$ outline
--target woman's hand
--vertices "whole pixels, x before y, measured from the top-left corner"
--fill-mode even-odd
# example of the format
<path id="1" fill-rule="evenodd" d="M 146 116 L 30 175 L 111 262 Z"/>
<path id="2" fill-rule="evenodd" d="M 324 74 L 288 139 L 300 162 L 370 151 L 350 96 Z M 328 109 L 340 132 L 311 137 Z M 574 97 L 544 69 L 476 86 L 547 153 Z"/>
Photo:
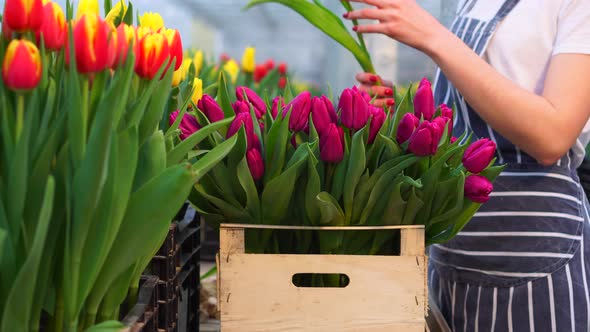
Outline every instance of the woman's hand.
<path id="1" fill-rule="evenodd" d="M 360 33 L 379 33 L 384 34 L 398 41 L 429 54 L 434 46 L 438 44 L 447 37 L 450 33 L 438 20 L 431 15 L 413 0 L 348 0 L 352 2 L 364 3 L 375 7 L 370 7 L 343 14 L 345 19 L 360 19 L 377 20 L 377 23 L 356 26 L 354 30 Z"/>
<path id="2" fill-rule="evenodd" d="M 373 74 L 367 73 L 360 73 L 355 76 L 357 80 L 360 84 L 359 89 L 368 93 L 372 97 L 376 97 L 373 103 L 375 106 L 382 107 L 386 106 L 389 107 L 393 106 L 395 103 L 394 97 L 393 85 L 391 81 L 383 80 L 378 76 Z"/>

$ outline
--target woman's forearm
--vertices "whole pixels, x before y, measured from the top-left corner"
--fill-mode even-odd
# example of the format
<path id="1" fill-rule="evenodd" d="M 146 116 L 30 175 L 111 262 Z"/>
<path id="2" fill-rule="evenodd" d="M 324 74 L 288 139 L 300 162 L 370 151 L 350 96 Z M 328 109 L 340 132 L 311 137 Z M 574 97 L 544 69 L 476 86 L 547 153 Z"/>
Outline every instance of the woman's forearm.
<path id="1" fill-rule="evenodd" d="M 575 142 L 577 134 L 569 121 L 564 121 L 563 116 L 548 99 L 526 90 L 504 77 L 470 49 L 459 39 L 446 29 L 439 37 L 424 50 L 437 64 L 476 112 L 494 129 L 524 151 L 540 162 L 546 164 L 552 164 L 568 150 Z"/>

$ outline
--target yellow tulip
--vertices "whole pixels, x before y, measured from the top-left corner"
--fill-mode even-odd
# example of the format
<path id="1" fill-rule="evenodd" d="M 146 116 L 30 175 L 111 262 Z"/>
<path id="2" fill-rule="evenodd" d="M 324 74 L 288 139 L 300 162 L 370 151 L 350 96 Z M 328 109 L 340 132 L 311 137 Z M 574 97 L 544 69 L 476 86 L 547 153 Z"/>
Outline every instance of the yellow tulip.
<path id="1" fill-rule="evenodd" d="M 77 13 L 76 18 L 78 19 L 85 14 L 90 13 L 98 15 L 100 15 L 99 9 L 99 5 L 97 0 L 80 0 L 77 10 Z"/>
<path id="2" fill-rule="evenodd" d="M 115 4 L 106 16 L 105 21 L 110 22 L 114 24 L 115 20 L 118 18 L 123 19 L 127 13 L 127 9 L 128 9 L 127 5 L 121 0 Z"/>
<path id="3" fill-rule="evenodd" d="M 231 59 L 232 60 L 227 61 L 223 67 L 223 70 L 227 72 L 231 79 L 232 83 L 235 83 L 240 69 L 238 64 L 235 60 Z"/>
<path id="4" fill-rule="evenodd" d="M 249 47 L 245 49 L 242 59 L 242 70 L 247 73 L 252 73 L 255 71 L 256 63 L 255 57 L 256 49 L 252 47 Z"/>
<path id="5" fill-rule="evenodd" d="M 164 27 L 164 21 L 160 14 L 151 12 L 145 12 L 140 18 L 140 26 L 150 28 L 154 31 L 158 31 L 160 29 Z"/>
<path id="6" fill-rule="evenodd" d="M 193 61 L 195 67 L 196 73 L 196 75 L 199 75 L 201 71 L 203 64 L 203 55 L 202 51 L 197 51 L 194 56 Z"/>
<path id="7" fill-rule="evenodd" d="M 173 76 L 172 85 L 173 87 L 177 87 L 179 84 L 185 80 L 188 74 L 192 60 L 190 59 L 185 59 L 182 64 L 180 68 L 174 72 Z"/>
<path id="8" fill-rule="evenodd" d="M 195 78 L 193 82 L 193 90 L 192 101 L 196 106 L 203 96 L 203 83 L 201 79 L 197 78 Z"/>

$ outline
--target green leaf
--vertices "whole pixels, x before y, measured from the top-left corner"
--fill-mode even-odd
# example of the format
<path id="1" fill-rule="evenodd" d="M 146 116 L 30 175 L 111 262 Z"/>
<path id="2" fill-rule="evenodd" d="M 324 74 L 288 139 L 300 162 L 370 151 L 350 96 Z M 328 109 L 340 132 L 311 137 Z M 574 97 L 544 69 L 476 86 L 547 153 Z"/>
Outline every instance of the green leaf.
<path id="1" fill-rule="evenodd" d="M 396 137 L 399 124 L 404 115 L 408 113 L 413 113 L 414 111 L 413 107 L 413 103 L 411 95 L 411 88 L 409 88 L 406 93 L 404 97 L 400 100 L 395 113 L 393 122 L 391 123 L 392 127 L 389 137 Z"/>
<path id="2" fill-rule="evenodd" d="M 247 198 L 246 205 L 247 209 L 256 221 L 260 221 L 261 214 L 260 209 L 260 201 L 258 192 L 254 181 L 251 174 L 248 166 L 247 159 L 244 157 L 238 165 L 237 170 L 237 176 L 240 183 L 244 189 Z"/>
<path id="3" fill-rule="evenodd" d="M 317 168 L 318 161 L 311 150 L 309 149 L 307 176 L 307 181 L 305 195 L 305 208 L 308 219 L 311 221 L 311 225 L 315 226 L 319 225 L 320 221 L 321 212 L 318 206 L 316 198 L 321 190 L 321 182 L 319 174 Z"/>
<path id="4" fill-rule="evenodd" d="M 342 209 L 334 197 L 327 192 L 320 192 L 316 197 L 320 210 L 321 218 L 320 222 L 322 226 L 345 226 L 345 215 Z"/>
<path id="5" fill-rule="evenodd" d="M 94 326 L 87 329 L 83 332 L 118 332 L 124 329 L 125 325 L 117 321 L 106 321 Z"/>
<path id="6" fill-rule="evenodd" d="M 265 159 L 266 163 L 265 168 L 266 170 L 264 180 L 265 185 L 281 174 L 285 161 L 286 152 L 289 142 L 289 121 L 291 114 L 290 110 L 284 118 L 279 115 L 273 124 L 269 132 Z"/>
<path id="7" fill-rule="evenodd" d="M 231 118 L 235 116 L 233 108 L 231 104 L 231 99 L 228 90 L 228 86 L 224 71 L 220 71 L 219 75 L 218 88 L 218 100 L 219 104 L 223 111 L 226 118 Z"/>
<path id="8" fill-rule="evenodd" d="M 354 134 L 351 146 L 350 155 L 346 176 L 344 181 L 343 194 L 344 207 L 346 218 L 346 225 L 350 224 L 352 216 L 353 210 L 354 193 L 361 177 L 365 171 L 366 165 L 366 158 L 364 134 L 366 130 L 362 129 Z"/>
<path id="9" fill-rule="evenodd" d="M 135 174 L 133 186 L 133 191 L 135 191 L 149 181 L 166 169 L 166 160 L 164 159 L 166 154 L 165 141 L 164 135 L 160 130 L 152 134 L 141 146 L 139 151 L 138 168 Z"/>
<path id="10" fill-rule="evenodd" d="M 236 145 L 238 141 L 238 135 L 234 135 L 234 136 L 222 143 L 216 147 L 203 157 L 196 162 L 192 167 L 194 173 L 193 182 L 196 182 L 208 172 L 212 168 L 218 163 L 224 159 L 232 150 Z"/>

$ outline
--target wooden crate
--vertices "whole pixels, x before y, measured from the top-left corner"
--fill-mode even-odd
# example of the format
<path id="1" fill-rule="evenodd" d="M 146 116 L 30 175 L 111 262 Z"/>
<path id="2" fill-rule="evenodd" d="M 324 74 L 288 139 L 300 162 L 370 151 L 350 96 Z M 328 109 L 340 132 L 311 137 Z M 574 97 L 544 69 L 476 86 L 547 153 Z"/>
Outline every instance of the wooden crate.
<path id="1" fill-rule="evenodd" d="M 223 224 L 220 229 L 220 251 L 218 255 L 218 293 L 222 332 L 293 331 L 321 331 L 332 332 L 339 331 L 389 332 L 393 331 L 424 332 L 426 325 L 425 316 L 428 307 L 426 278 L 427 262 L 425 255 L 424 227 L 418 226 L 350 227 L 272 227 L 261 225 L 239 225 Z M 400 256 L 301 255 L 245 254 L 244 237 L 245 229 L 263 229 L 343 231 L 367 231 L 399 229 L 401 233 Z M 300 288 L 293 285 L 292 276 L 298 273 L 342 273 L 349 277 L 349 284 L 344 288 Z"/>

